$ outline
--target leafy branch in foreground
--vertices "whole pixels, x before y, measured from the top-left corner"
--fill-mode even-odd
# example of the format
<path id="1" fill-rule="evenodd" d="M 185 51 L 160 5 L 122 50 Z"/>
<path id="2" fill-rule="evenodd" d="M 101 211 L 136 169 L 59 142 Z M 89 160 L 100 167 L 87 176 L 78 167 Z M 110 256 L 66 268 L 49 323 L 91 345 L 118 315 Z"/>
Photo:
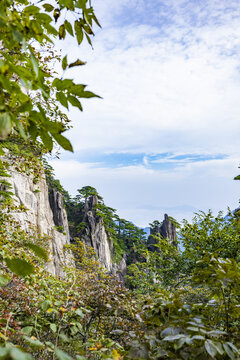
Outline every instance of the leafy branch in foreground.
<path id="1" fill-rule="evenodd" d="M 47 104 L 53 100 L 56 106 L 60 104 L 67 108 L 69 104 L 82 110 L 82 105 L 78 99 L 96 97 L 94 93 L 86 90 L 86 85 L 76 84 L 70 79 L 64 79 L 55 77 L 46 65 L 52 57 L 40 55 L 46 50 L 50 53 L 49 47 L 56 38 L 65 39 L 67 33 L 76 39 L 79 46 L 84 38 L 91 44 L 91 36 L 93 36 L 93 24 L 100 26 L 96 17 L 90 1 L 86 0 L 57 0 L 54 6 L 42 0 L 39 6 L 31 4 L 30 0 L 1 0 L 0 7 L 0 139 L 5 139 L 12 131 L 25 139 L 30 137 L 34 142 L 39 136 L 47 150 L 52 150 L 54 141 L 67 150 L 72 151 L 71 143 L 62 134 L 66 129 L 66 124 L 61 117 L 52 118 Z M 81 66 L 85 63 L 78 59 L 69 65 L 66 56 L 62 59 L 62 70 L 76 66 Z"/>

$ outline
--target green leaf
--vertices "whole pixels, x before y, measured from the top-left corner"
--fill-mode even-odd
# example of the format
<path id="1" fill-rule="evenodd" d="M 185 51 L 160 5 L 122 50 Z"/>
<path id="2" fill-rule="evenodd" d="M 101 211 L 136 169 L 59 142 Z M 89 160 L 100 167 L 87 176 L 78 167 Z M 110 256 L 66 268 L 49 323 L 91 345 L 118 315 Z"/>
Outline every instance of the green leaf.
<path id="1" fill-rule="evenodd" d="M 201 335 L 194 335 L 192 338 L 192 340 L 206 340 L 204 339 L 206 338 Z"/>
<path id="2" fill-rule="evenodd" d="M 43 4 L 43 6 L 46 12 L 51 12 L 54 8 L 52 5 L 47 3 L 48 4 Z"/>
<path id="3" fill-rule="evenodd" d="M 239 354 L 239 350 L 237 349 L 235 345 L 229 342 L 227 342 L 227 345 L 232 348 L 233 352 L 236 352 L 234 353 Z"/>
<path id="4" fill-rule="evenodd" d="M 33 106 L 30 100 L 20 106 L 18 109 L 19 114 L 20 113 L 23 113 L 28 112 L 32 110 Z"/>
<path id="5" fill-rule="evenodd" d="M 6 112 L 0 115 L 0 140 L 4 140 L 9 134 L 11 132 L 12 126 L 11 118 L 9 113 Z"/>
<path id="6" fill-rule="evenodd" d="M 84 314 L 80 308 L 78 308 L 75 312 L 76 314 L 83 318 L 84 316 Z"/>
<path id="7" fill-rule="evenodd" d="M 92 13 L 92 17 L 96 24 L 101 28 L 101 26 L 97 18 L 93 12 Z"/>
<path id="8" fill-rule="evenodd" d="M 62 61 L 62 69 L 65 70 L 67 68 L 68 64 L 67 59 L 67 55 L 65 55 Z"/>
<path id="9" fill-rule="evenodd" d="M 53 136 L 57 142 L 63 149 L 73 152 L 73 149 L 71 144 L 69 140 L 62 135 L 60 134 L 53 134 Z"/>
<path id="10" fill-rule="evenodd" d="M 55 323 L 51 323 L 50 326 L 51 330 L 55 333 L 57 332 L 57 325 Z"/>
<path id="11" fill-rule="evenodd" d="M 23 277 L 31 274 L 34 273 L 34 266 L 25 260 L 23 260 L 19 258 L 16 258 L 12 259 L 6 259 L 5 261 L 9 269 L 14 273 L 20 276 L 24 276 Z"/>
<path id="12" fill-rule="evenodd" d="M 73 358 L 66 353 L 61 350 L 57 348 L 55 349 L 55 353 L 58 359 L 61 360 L 73 360 Z"/>
<path id="13" fill-rule="evenodd" d="M 82 106 L 79 100 L 75 97 L 71 95 L 70 94 L 67 98 L 71 105 L 79 108 L 80 111 L 84 111 L 83 110 Z"/>
<path id="14" fill-rule="evenodd" d="M 233 360 L 235 359 L 235 356 L 233 352 L 230 348 L 228 344 L 226 343 L 224 343 L 223 346 L 224 349 L 229 358 L 231 358 Z"/>
<path id="15" fill-rule="evenodd" d="M 40 246 L 33 243 L 27 242 L 28 243 L 24 243 L 24 246 L 32 250 L 38 257 L 44 259 L 42 260 L 48 261 L 48 255 L 46 251 L 41 247 Z"/>
<path id="16" fill-rule="evenodd" d="M 66 20 L 64 22 L 65 28 L 68 33 L 73 36 L 74 34 L 73 33 L 73 29 L 71 23 Z"/>
<path id="17" fill-rule="evenodd" d="M 219 342 L 215 342 L 214 344 L 219 354 L 222 355 L 224 354 L 224 352 L 222 344 Z"/>
<path id="18" fill-rule="evenodd" d="M 37 60 L 33 51 L 31 47 L 29 46 L 30 55 L 32 64 L 33 65 L 33 69 L 35 73 L 36 77 L 38 77 L 39 71 L 38 61 Z"/>
<path id="19" fill-rule="evenodd" d="M 66 35 L 65 25 L 63 23 L 59 28 L 59 39 L 64 39 Z"/>
<path id="20" fill-rule="evenodd" d="M 69 79 L 65 79 L 63 80 L 56 78 L 55 78 L 52 84 L 52 85 L 57 88 L 56 89 L 60 91 L 61 90 L 66 90 L 72 87 L 73 86 L 74 86 L 73 80 Z"/>
<path id="21" fill-rule="evenodd" d="M 49 15 L 44 13 L 40 13 L 36 15 L 36 19 L 40 20 L 44 25 L 44 27 L 46 23 L 47 24 L 51 23 L 52 19 L 53 18 Z"/>
<path id="22" fill-rule="evenodd" d="M 53 35 L 56 36 L 58 35 L 58 31 L 52 26 L 49 24 L 45 24 L 44 26 L 48 33 Z"/>
<path id="23" fill-rule="evenodd" d="M 31 122 L 30 120 L 29 125 L 28 131 L 33 141 L 35 141 L 38 135 L 38 130 L 36 125 L 32 120 Z"/>
<path id="24" fill-rule="evenodd" d="M 12 29 L 13 34 L 13 38 L 19 43 L 21 43 L 23 40 L 24 39 L 21 33 L 15 29 Z"/>
<path id="25" fill-rule="evenodd" d="M 240 180 L 240 175 L 239 175 L 235 177 L 234 176 L 234 180 Z"/>
<path id="26" fill-rule="evenodd" d="M 44 346 L 44 344 L 40 341 L 39 340 L 32 337 L 25 336 L 23 337 L 28 344 L 33 348 L 43 348 Z"/>
<path id="27" fill-rule="evenodd" d="M 82 61 L 79 59 L 74 62 L 70 64 L 69 63 L 69 68 L 73 67 L 86 65 L 86 62 Z"/>
<path id="28" fill-rule="evenodd" d="M 59 92 L 56 93 L 56 98 L 62 105 L 68 109 L 68 104 L 67 97 L 63 94 L 65 93 Z"/>
<path id="29" fill-rule="evenodd" d="M 74 83 L 70 89 L 71 93 L 77 96 L 82 97 L 82 95 L 86 86 L 87 85 L 79 84 L 75 85 Z"/>
<path id="30" fill-rule="evenodd" d="M 0 275 L 0 286 L 4 286 L 7 285 L 7 284 L 9 280 L 8 278 L 2 275 Z"/>
<path id="31" fill-rule="evenodd" d="M 101 98 L 101 97 L 97 95 L 92 92 L 88 91 L 84 91 L 82 95 L 80 96 L 83 98 L 91 98 L 96 97 Z"/>
<path id="32" fill-rule="evenodd" d="M 165 341 L 174 341 L 179 339 L 182 338 L 186 337 L 187 336 L 182 334 L 178 334 L 176 335 L 168 336 L 163 339 Z"/>
<path id="33" fill-rule="evenodd" d="M 32 356 L 31 355 L 24 352 L 17 348 L 11 348 L 10 353 L 10 359 L 15 360 L 33 360 Z"/>
<path id="34" fill-rule="evenodd" d="M 19 122 L 17 122 L 17 127 L 19 131 L 20 134 L 25 141 L 27 138 L 27 137 L 24 130 L 23 125 Z"/>
<path id="35" fill-rule="evenodd" d="M 9 352 L 9 349 L 5 347 L 0 346 L 0 359 L 6 359 Z"/>
<path id="36" fill-rule="evenodd" d="M 23 11 L 25 13 L 31 14 L 32 15 L 38 13 L 39 13 L 40 10 L 39 7 L 38 7 L 34 5 L 30 5 L 26 7 L 25 7 Z"/>
<path id="37" fill-rule="evenodd" d="M 217 349 L 216 348 L 211 340 L 207 339 L 205 342 L 205 348 L 209 355 L 213 358 L 215 357 L 217 353 Z"/>
<path id="38" fill-rule="evenodd" d="M 71 340 L 62 332 L 59 334 L 59 338 L 64 342 L 69 343 Z"/>
<path id="39" fill-rule="evenodd" d="M 53 141 L 51 137 L 46 130 L 41 130 L 40 135 L 42 141 L 46 148 L 50 151 L 52 151 L 53 147 Z"/>
<path id="40" fill-rule="evenodd" d="M 74 24 L 74 27 L 77 39 L 78 44 L 80 45 L 83 40 L 83 32 L 82 27 L 80 21 L 76 20 Z"/>
<path id="41" fill-rule="evenodd" d="M 32 326 L 25 326 L 27 327 L 23 327 L 21 330 L 24 335 L 31 335 L 33 328 Z"/>
<path id="42" fill-rule="evenodd" d="M 52 304 L 49 300 L 45 300 L 41 305 L 41 308 L 44 310 L 42 311 L 47 311 L 52 305 Z"/>
<path id="43" fill-rule="evenodd" d="M 86 33 L 85 34 L 85 35 L 90 46 L 92 46 L 92 44 L 90 36 Z"/>

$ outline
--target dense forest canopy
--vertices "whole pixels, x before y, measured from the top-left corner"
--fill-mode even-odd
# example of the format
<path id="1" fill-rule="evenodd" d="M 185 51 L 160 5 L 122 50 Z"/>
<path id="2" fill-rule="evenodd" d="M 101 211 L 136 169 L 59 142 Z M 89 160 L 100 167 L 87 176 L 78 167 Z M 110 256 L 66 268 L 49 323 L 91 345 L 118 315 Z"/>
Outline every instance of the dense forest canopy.
<path id="1" fill-rule="evenodd" d="M 72 151 L 72 146 L 63 133 L 70 125 L 69 119 L 60 109 L 60 104 L 64 107 L 74 106 L 83 110 L 79 99 L 97 96 L 81 84 L 76 84 L 72 79 L 56 76 L 51 69 L 51 62 L 56 59 L 53 46 L 55 37 L 64 40 L 67 35 L 74 37 L 79 45 L 85 39 L 91 44 L 94 23 L 99 26 L 90 0 L 57 0 L 54 4 L 41 1 L 34 4 L 27 0 L 1 0 L 0 5 L 0 112 L 1 162 L 0 263 L 0 359 L 26 360 L 35 359 L 83 360 L 88 359 L 240 359 L 240 265 L 240 226 L 239 211 L 214 216 L 211 212 L 197 214 L 191 223 L 185 221 L 180 225 L 170 218 L 170 222 L 178 227 L 178 239 L 172 243 L 157 230 L 161 227 L 160 220 L 155 220 L 150 224 L 152 240 L 151 249 L 145 233 L 129 221 L 118 216 L 116 210 L 107 205 L 94 187 L 84 186 L 73 199 L 54 177 L 52 169 L 43 158 L 58 143 L 62 148 Z M 14 212 L 28 211 L 21 205 L 17 206 L 14 202 L 8 180 L 9 167 L 33 177 L 35 184 L 45 177 L 50 189 L 54 189 L 62 194 L 68 215 L 73 241 L 67 248 L 74 255 L 74 263 L 64 269 L 63 278 L 53 276 L 44 268 L 49 256 L 48 239 L 35 229 L 31 233 L 24 231 L 14 217 Z M 117 264 L 126 256 L 127 272 L 123 283 L 102 268 L 93 250 L 81 241 L 81 235 L 85 230 L 83 212 L 85 204 L 92 196 L 97 198 L 93 216 L 101 218 L 109 239 L 113 244 L 113 261 Z M 64 75 L 67 68 L 85 65 L 81 58 L 69 64 L 66 55 L 61 59 L 57 57 L 61 64 Z"/>

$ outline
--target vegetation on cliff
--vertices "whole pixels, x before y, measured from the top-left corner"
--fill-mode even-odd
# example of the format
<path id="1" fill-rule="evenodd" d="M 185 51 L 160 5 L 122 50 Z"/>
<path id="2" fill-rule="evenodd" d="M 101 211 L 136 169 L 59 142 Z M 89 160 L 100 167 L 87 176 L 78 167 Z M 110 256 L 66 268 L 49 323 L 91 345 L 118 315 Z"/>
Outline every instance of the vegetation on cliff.
<path id="1" fill-rule="evenodd" d="M 123 249 L 127 253 L 129 265 L 125 285 L 110 275 L 100 266 L 92 249 L 87 247 L 83 242 L 76 240 L 74 245 L 70 245 L 75 258 L 75 267 L 64 268 L 65 278 L 55 278 L 44 270 L 49 238 L 40 238 L 36 231 L 30 237 L 8 213 L 1 213 L 1 240 L 0 341 L 0 359 L 7 359 L 107 359 L 239 359 L 239 297 L 240 281 L 239 250 L 240 232 L 238 215 L 229 213 L 225 218 L 220 213 L 216 218 L 210 212 L 197 214 L 192 224 L 184 222 L 179 235 L 184 249 L 180 251 L 166 239 L 158 236 L 157 251 L 148 251 L 146 240 L 138 233 L 133 231 L 134 226 L 119 229 L 119 223 L 115 223 L 119 233 L 118 241 L 125 241 Z M 34 273 L 18 272 L 19 267 L 14 264 L 15 257 L 32 265 Z M 79 191 L 80 199 L 92 196 L 92 191 L 96 197 L 96 189 L 87 187 Z M 45 252 L 38 252 L 45 245 Z M 9 264 L 3 262 L 8 258 Z M 112 221 L 117 222 L 113 216 Z"/>
<path id="2" fill-rule="evenodd" d="M 55 5 L 43 1 L 34 5 L 27 0 L 0 0 L 0 136 L 2 140 L 0 154 L 3 158 L 0 163 L 1 177 L 0 246 L 0 359 L 6 360 L 55 359 L 63 360 L 106 359 L 118 360 L 123 359 L 187 359 L 240 359 L 240 276 L 239 255 L 240 229 L 239 214 L 229 212 L 228 216 L 199 213 L 191 224 L 184 222 L 179 233 L 182 250 L 156 233 L 156 251 L 150 251 L 143 231 L 126 220 L 119 218 L 114 209 L 107 206 L 94 188 L 84 187 L 73 200 L 54 178 L 49 167 L 45 165 L 48 184 L 63 193 L 74 235 L 81 237 L 85 225 L 81 216 L 85 200 L 90 196 L 97 196 L 99 200 L 95 210 L 96 215 L 102 218 L 108 234 L 114 245 L 114 255 L 117 262 L 126 253 L 128 269 L 124 284 L 108 274 L 99 264 L 93 250 L 77 239 L 71 247 L 75 265 L 64 269 L 65 276 L 61 278 L 52 277 L 44 268 L 48 255 L 48 237 L 40 235 L 36 228 L 30 233 L 25 232 L 11 214 L 27 210 L 20 206 L 16 207 L 11 200 L 11 188 L 8 192 L 6 148 L 11 152 L 12 164 L 17 170 L 35 176 L 35 182 L 41 176 L 42 166 L 39 167 L 42 152 L 51 151 L 55 142 L 67 150 L 72 150 L 71 144 L 62 134 L 69 126 L 69 119 L 59 109 L 59 103 L 67 109 L 69 104 L 83 110 L 79 99 L 97 96 L 86 90 L 85 85 L 75 84 L 73 80 L 54 76 L 46 63 L 56 58 L 51 47 L 52 39 L 57 36 L 63 40 L 67 34 L 75 37 L 79 45 L 85 37 L 91 44 L 92 28 L 94 22 L 99 25 L 89 0 L 57 0 Z M 68 65 L 67 55 L 61 59 L 63 74 L 67 68 L 85 64 L 80 58 Z M 51 24 L 53 19 L 56 24 L 55 28 Z M 155 220 L 152 226 L 159 225 Z"/>

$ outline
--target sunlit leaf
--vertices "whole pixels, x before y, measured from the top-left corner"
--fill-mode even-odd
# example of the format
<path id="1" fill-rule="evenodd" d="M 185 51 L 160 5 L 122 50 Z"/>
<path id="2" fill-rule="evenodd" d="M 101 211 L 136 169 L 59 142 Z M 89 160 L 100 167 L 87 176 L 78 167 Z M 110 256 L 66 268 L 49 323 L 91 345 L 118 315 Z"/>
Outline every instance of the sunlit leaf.
<path id="1" fill-rule="evenodd" d="M 48 261 L 48 255 L 45 249 L 44 249 L 40 246 L 33 243 L 27 242 L 23 244 L 25 245 L 24 246 L 32 250 L 38 257 L 44 259 L 42 260 Z"/>
<path id="2" fill-rule="evenodd" d="M 73 360 L 73 358 L 69 355 L 61 350 L 57 348 L 55 349 L 55 353 L 58 359 L 61 360 Z"/>
<path id="3" fill-rule="evenodd" d="M 53 134 L 53 136 L 57 142 L 63 149 L 73 152 L 73 149 L 71 144 L 69 140 L 62 135 L 60 134 Z"/>
<path id="4" fill-rule="evenodd" d="M 47 4 L 43 4 L 43 6 L 45 10 L 45 11 L 50 12 L 55 8 L 50 4 L 46 3 Z"/>
<path id="5" fill-rule="evenodd" d="M 12 259 L 7 259 L 5 260 L 8 267 L 12 272 L 20 276 L 24 276 L 23 277 L 31 274 L 34 273 L 34 266 L 25 260 L 23 260 L 19 258 L 16 258 Z"/>
<path id="6" fill-rule="evenodd" d="M 12 127 L 11 117 L 10 117 L 9 113 L 6 112 L 0 115 L 0 140 L 2 140 L 6 139 L 6 138 L 11 131 Z"/>
<path id="7" fill-rule="evenodd" d="M 83 109 L 81 104 L 79 100 L 75 97 L 71 95 L 68 95 L 67 99 L 70 103 L 72 106 L 78 107 L 81 112 Z"/>
<path id="8" fill-rule="evenodd" d="M 73 36 L 74 34 L 73 33 L 73 29 L 71 23 L 66 20 L 64 22 L 65 28 L 68 33 Z"/>
<path id="9" fill-rule="evenodd" d="M 42 349 L 44 346 L 44 344 L 36 338 L 35 339 L 32 335 L 32 337 L 24 336 L 25 341 L 33 348 L 38 348 Z"/>
<path id="10" fill-rule="evenodd" d="M 205 348 L 209 355 L 213 358 L 215 358 L 216 354 L 217 354 L 217 350 L 212 341 L 208 339 L 207 339 L 204 344 L 205 346 Z"/>
<path id="11" fill-rule="evenodd" d="M 38 61 L 37 60 L 33 51 L 31 47 L 29 47 L 30 55 L 33 67 L 33 69 L 36 75 L 36 77 L 38 77 L 39 71 Z"/>
<path id="12" fill-rule="evenodd" d="M 23 327 L 21 330 L 24 335 L 31 335 L 32 331 L 33 331 L 33 327 L 31 326 L 25 326 L 27 327 Z"/>
<path id="13" fill-rule="evenodd" d="M 67 68 L 68 64 L 67 59 L 67 55 L 65 55 L 62 61 L 62 69 L 65 70 Z"/>
<path id="14" fill-rule="evenodd" d="M 74 62 L 69 64 L 69 68 L 72 68 L 73 67 L 86 65 L 86 62 L 82 61 L 79 59 Z"/>
<path id="15" fill-rule="evenodd" d="M 9 279 L 6 277 L 2 275 L 0 275 L 0 286 L 4 286 L 8 284 L 7 283 L 9 282 Z"/>

